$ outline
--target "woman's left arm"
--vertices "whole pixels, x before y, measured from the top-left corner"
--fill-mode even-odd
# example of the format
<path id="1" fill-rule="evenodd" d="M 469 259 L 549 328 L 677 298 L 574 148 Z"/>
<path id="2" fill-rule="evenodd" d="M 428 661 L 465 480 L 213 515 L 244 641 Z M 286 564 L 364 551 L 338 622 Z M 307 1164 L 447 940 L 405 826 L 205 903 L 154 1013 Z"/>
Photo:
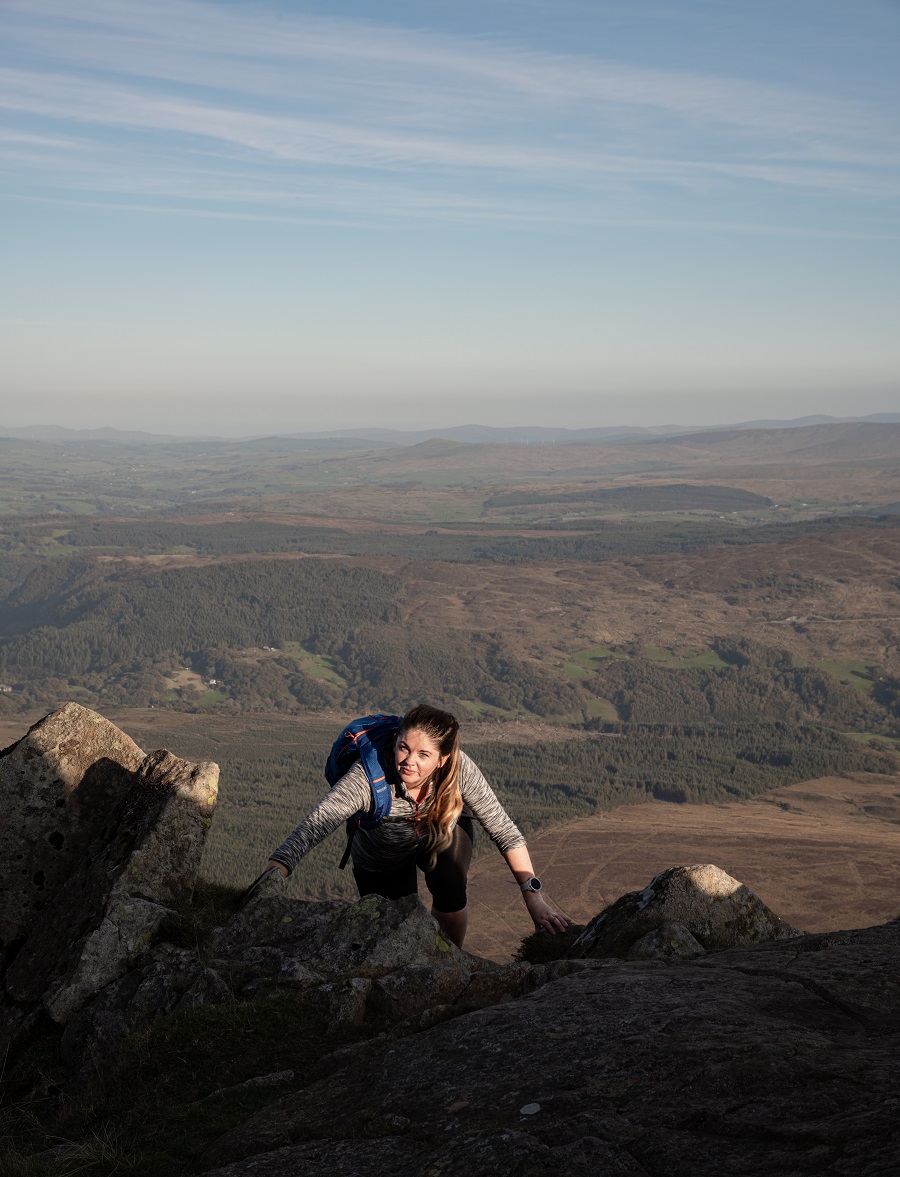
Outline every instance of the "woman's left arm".
<path id="1" fill-rule="evenodd" d="M 504 857 L 519 885 L 534 877 L 532 862 L 522 835 L 510 818 L 474 762 L 462 752 L 461 762 L 460 786 L 464 802 L 468 804 Z M 565 929 L 572 921 L 544 898 L 542 891 L 522 891 L 524 901 L 537 930 L 543 928 L 554 934 Z"/>
<path id="2" fill-rule="evenodd" d="M 537 930 L 543 928 L 555 935 L 559 931 L 564 931 L 572 921 L 544 897 L 543 888 L 539 891 L 522 891 L 523 899 Z M 519 886 L 535 876 L 527 846 L 523 844 L 504 852 L 504 857 Z"/>

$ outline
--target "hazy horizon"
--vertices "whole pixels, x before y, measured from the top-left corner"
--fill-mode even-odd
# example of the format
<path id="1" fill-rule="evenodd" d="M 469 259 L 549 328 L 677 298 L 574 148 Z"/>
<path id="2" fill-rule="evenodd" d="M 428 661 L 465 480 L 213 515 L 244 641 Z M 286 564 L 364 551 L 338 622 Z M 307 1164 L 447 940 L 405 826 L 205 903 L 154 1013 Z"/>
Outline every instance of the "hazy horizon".
<path id="1" fill-rule="evenodd" d="M 900 420 L 900 413 L 887 408 L 869 413 L 818 413 L 802 414 L 798 417 L 772 416 L 757 416 L 739 419 L 730 417 L 714 420 L 653 420 L 642 423 L 632 420 L 567 425 L 559 421 L 540 420 L 522 421 L 509 418 L 499 422 L 477 419 L 396 424 L 389 418 L 356 425 L 341 423 L 319 427 L 307 424 L 295 428 L 291 426 L 242 430 L 234 427 L 215 428 L 215 419 L 211 420 L 208 428 L 198 429 L 165 428 L 158 425 L 145 427 L 141 425 L 111 425 L 107 420 L 89 424 L 77 419 L 72 425 L 56 420 L 31 420 L 11 424 L 6 420 L 0 421 L 0 431 L 21 431 L 59 428 L 90 432 L 109 429 L 119 432 L 137 432 L 175 436 L 179 438 L 207 437 L 238 440 L 264 436 L 286 436 L 305 433 L 326 435 L 340 431 L 364 435 L 367 430 L 398 430 L 413 433 L 485 428 L 517 430 L 545 430 L 640 429 L 661 431 L 735 427 L 760 422 L 775 428 L 822 417 L 832 420 L 858 420 L 873 416 L 894 416 Z"/>

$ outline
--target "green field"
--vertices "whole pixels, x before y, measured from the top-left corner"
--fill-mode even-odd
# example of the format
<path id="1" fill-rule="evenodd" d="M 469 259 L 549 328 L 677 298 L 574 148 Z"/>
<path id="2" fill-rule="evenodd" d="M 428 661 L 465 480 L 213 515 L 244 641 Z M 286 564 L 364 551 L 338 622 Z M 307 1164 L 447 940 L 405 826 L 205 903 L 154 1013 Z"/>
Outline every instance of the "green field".
<path id="1" fill-rule="evenodd" d="M 651 644 L 644 647 L 644 655 L 653 662 L 659 665 L 671 668 L 683 668 L 698 667 L 723 668 L 729 664 L 715 651 L 711 650 L 697 652 L 687 651 L 681 652 Z"/>
<path id="2" fill-rule="evenodd" d="M 287 641 L 282 643 L 280 648 L 295 659 L 304 673 L 315 679 L 328 683 L 345 691 L 348 685 L 346 680 L 334 669 L 334 659 L 326 655 L 317 655 L 307 650 L 299 643 Z"/>
<path id="3" fill-rule="evenodd" d="M 871 695 L 874 685 L 874 678 L 872 667 L 861 660 L 849 658 L 845 659 L 823 659 L 817 664 L 820 668 L 840 681 L 865 692 Z"/>
<path id="4" fill-rule="evenodd" d="M 564 664 L 564 669 L 570 677 L 576 680 L 583 680 L 592 676 L 604 661 L 611 659 L 626 659 L 630 656 L 623 651 L 602 644 L 576 651 Z"/>

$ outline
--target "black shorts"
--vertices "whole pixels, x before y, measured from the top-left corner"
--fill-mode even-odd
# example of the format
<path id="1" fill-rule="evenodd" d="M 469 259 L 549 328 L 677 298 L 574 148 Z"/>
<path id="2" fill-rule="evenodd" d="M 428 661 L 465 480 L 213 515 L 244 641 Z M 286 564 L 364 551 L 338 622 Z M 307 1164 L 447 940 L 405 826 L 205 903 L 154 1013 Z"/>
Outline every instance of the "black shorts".
<path id="1" fill-rule="evenodd" d="M 467 904 L 467 876 L 472 857 L 474 834 L 472 818 L 464 814 L 458 820 L 450 846 L 438 854 L 433 870 L 427 870 L 428 852 L 424 850 L 413 860 L 398 868 L 376 871 L 353 867 L 353 873 L 361 896 L 376 894 L 395 900 L 407 895 L 417 894 L 418 888 L 417 868 L 422 870 L 435 910 L 444 913 L 451 913 L 462 910 Z"/>

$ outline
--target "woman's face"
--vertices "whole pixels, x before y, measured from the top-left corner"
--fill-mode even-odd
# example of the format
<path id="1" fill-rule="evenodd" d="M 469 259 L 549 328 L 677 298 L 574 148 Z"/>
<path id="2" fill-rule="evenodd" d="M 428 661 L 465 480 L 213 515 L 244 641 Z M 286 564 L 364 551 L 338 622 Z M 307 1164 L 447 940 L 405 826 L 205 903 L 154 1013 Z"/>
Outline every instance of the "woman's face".
<path id="1" fill-rule="evenodd" d="M 436 743 L 421 731 L 414 729 L 406 731 L 401 731 L 395 744 L 395 760 L 397 769 L 401 779 L 408 789 L 422 785 L 435 770 L 446 762 L 447 756 L 441 757 Z"/>

